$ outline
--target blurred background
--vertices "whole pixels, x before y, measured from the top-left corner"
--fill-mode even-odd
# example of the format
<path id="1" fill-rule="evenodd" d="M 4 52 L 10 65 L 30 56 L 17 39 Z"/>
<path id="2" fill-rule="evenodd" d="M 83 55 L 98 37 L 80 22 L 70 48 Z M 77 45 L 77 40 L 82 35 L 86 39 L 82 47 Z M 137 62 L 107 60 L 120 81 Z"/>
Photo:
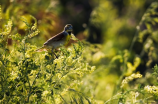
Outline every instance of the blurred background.
<path id="1" fill-rule="evenodd" d="M 142 41 L 135 40 L 133 43 L 133 39 L 138 33 L 138 29 L 135 27 L 140 27 L 142 31 L 146 29 L 146 26 L 141 22 L 144 14 L 151 4 L 157 0 L 0 0 L 0 4 L 2 8 L 3 18 L 2 22 L 11 19 L 13 20 L 13 27 L 12 34 L 17 33 L 17 32 L 22 35 L 26 35 L 26 28 L 25 24 L 21 21 L 18 20 L 23 16 L 29 22 L 33 24 L 35 21 L 30 18 L 29 15 L 34 16 L 37 20 L 37 28 L 40 30 L 40 34 L 34 38 L 30 39 L 30 43 L 39 47 L 42 46 L 45 41 L 54 35 L 62 31 L 64 26 L 67 24 L 73 24 L 73 33 L 78 39 L 86 41 L 87 48 L 85 48 L 85 59 L 92 65 L 96 65 L 96 71 L 90 76 L 85 79 L 84 85 L 88 88 L 93 89 L 93 95 L 97 100 L 101 100 L 106 101 L 115 93 L 115 89 L 120 76 L 122 75 L 122 71 L 124 59 L 125 54 L 130 54 L 128 60 L 130 62 L 133 64 L 134 57 L 137 56 L 141 59 L 141 62 L 135 70 L 130 73 L 127 73 L 127 76 L 131 74 L 135 71 L 145 74 L 147 70 L 149 73 L 157 62 L 158 64 L 157 50 L 154 55 L 150 52 L 154 50 L 150 49 L 147 50 L 143 49 L 145 41 L 150 34 L 151 33 L 147 33 L 148 35 L 143 36 Z M 8 40 L 9 45 L 12 45 L 12 41 Z M 155 31 L 157 27 L 157 24 L 154 25 Z M 154 11 L 158 12 L 157 7 Z M 157 43 L 157 40 L 153 41 L 153 42 Z M 69 45 L 74 42 L 72 40 Z M 157 17 L 158 15 L 153 15 Z"/>
<path id="2" fill-rule="evenodd" d="M 7 13 L 7 18 L 5 17 L 7 19 L 12 18 L 12 16 L 16 15 L 16 17 L 21 16 L 26 16 L 30 14 L 34 16 L 38 21 L 38 25 L 41 32 L 40 37 L 41 35 L 46 38 L 45 39 L 45 40 L 57 33 L 61 31 L 65 25 L 65 24 L 69 23 L 73 25 L 74 29 L 74 34 L 81 39 L 85 39 L 91 43 L 108 43 L 108 42 L 111 38 L 113 39 L 117 39 L 117 43 L 113 43 L 114 45 L 118 45 L 119 47 L 117 48 L 128 48 L 131 42 L 133 35 L 134 35 L 136 26 L 138 25 L 141 19 L 141 18 L 146 10 L 154 0 L 136 0 L 138 1 L 132 0 L 74 0 L 49 0 L 45 1 L 41 0 L 33 0 L 35 1 L 28 0 L 22 1 L 24 0 L 1 0 L 0 3 L 2 6 L 3 13 Z M 23 28 L 21 25 L 21 30 L 17 30 L 22 34 L 24 32 Z M 30 20 L 30 22 L 34 22 L 32 21 Z"/>

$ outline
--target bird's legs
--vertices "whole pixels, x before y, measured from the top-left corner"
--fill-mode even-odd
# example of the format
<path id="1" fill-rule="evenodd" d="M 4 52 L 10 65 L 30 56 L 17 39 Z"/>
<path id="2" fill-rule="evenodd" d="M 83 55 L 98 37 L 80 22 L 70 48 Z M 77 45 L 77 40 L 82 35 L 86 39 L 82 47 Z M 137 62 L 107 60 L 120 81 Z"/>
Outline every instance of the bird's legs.
<path id="1" fill-rule="evenodd" d="M 52 48 L 52 52 L 56 57 L 57 58 L 58 58 L 56 54 L 54 52 Z"/>

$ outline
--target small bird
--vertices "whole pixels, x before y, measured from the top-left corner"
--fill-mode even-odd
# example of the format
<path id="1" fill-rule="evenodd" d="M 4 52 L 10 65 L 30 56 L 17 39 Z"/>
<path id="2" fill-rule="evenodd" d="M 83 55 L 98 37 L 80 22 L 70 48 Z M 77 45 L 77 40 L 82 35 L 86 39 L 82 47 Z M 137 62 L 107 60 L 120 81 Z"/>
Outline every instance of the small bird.
<path id="1" fill-rule="evenodd" d="M 71 24 L 67 24 L 64 28 L 64 30 L 60 33 L 47 40 L 43 45 L 42 47 L 36 50 L 38 52 L 51 50 L 53 54 L 57 57 L 55 53 L 53 52 L 55 48 L 56 49 L 60 47 L 60 46 L 65 45 L 63 46 L 67 45 L 70 39 L 72 34 L 71 34 L 73 30 L 73 26 Z"/>

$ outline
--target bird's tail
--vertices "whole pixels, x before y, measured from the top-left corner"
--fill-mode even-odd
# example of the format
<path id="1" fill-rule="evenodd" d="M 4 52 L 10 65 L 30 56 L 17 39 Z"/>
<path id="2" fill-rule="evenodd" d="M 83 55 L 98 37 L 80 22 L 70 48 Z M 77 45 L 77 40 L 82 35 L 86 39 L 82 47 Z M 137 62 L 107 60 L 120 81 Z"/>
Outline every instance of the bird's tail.
<path id="1" fill-rule="evenodd" d="M 46 51 L 45 47 L 44 46 L 36 50 L 38 52 Z"/>

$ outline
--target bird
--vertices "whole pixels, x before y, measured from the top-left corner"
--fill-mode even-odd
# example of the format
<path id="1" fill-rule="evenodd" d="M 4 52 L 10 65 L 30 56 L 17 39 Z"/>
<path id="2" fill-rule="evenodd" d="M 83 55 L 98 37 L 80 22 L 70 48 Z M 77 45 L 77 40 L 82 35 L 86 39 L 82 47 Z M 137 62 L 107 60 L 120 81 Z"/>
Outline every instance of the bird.
<path id="1" fill-rule="evenodd" d="M 56 35 L 52 37 L 45 42 L 42 47 L 36 50 L 38 52 L 45 51 L 49 51 L 50 49 L 52 53 L 57 57 L 55 53 L 54 54 L 54 50 L 58 48 L 63 45 L 64 46 L 66 46 L 69 42 L 70 41 L 73 29 L 73 26 L 71 24 L 67 24 L 64 28 L 64 30 Z"/>

